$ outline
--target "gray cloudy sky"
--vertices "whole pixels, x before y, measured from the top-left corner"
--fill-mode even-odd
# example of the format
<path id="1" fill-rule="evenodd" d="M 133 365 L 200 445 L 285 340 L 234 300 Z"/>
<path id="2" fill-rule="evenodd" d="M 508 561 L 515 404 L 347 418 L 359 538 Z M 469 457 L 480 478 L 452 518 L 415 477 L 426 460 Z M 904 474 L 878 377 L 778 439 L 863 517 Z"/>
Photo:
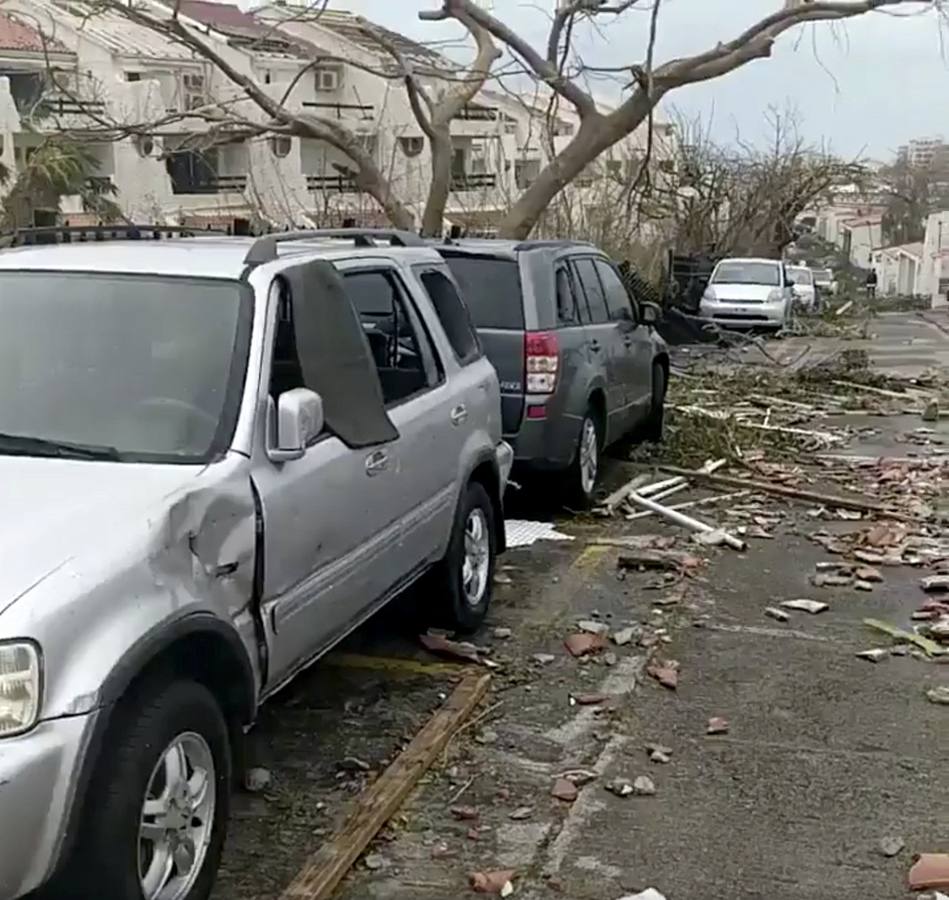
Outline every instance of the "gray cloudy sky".
<path id="1" fill-rule="evenodd" d="M 797 107 L 805 137 L 815 142 L 827 139 L 837 153 L 885 158 L 899 145 L 913 137 L 949 135 L 945 98 L 949 93 L 949 51 L 942 48 L 942 32 L 933 13 L 917 14 L 925 4 L 906 4 L 904 18 L 875 12 L 836 26 L 807 26 L 781 38 L 771 59 L 754 62 L 723 78 L 672 93 L 666 101 L 686 115 L 712 115 L 716 136 L 727 140 L 738 128 L 745 139 L 760 139 L 764 133 L 763 114 L 769 105 Z M 751 23 L 778 8 L 784 0 L 665 0 L 661 13 L 657 60 L 702 51 L 720 40 L 730 39 Z M 586 28 L 579 45 L 585 60 L 604 66 L 624 64 L 641 58 L 647 21 L 646 13 L 630 13 L 598 33 Z M 420 40 L 447 39 L 459 32 L 452 27 L 418 21 L 417 10 L 438 8 L 439 0 L 341 0 L 335 3 Z M 494 14 L 542 48 L 553 0 L 494 0 Z M 610 81 L 596 87 L 606 97 L 612 89 Z"/>

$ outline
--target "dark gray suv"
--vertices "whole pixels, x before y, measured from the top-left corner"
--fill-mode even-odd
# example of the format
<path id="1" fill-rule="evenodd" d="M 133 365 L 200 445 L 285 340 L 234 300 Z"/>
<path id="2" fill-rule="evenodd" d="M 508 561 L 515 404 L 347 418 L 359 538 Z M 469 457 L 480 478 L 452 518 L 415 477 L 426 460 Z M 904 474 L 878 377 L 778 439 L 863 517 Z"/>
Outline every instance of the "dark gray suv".
<path id="1" fill-rule="evenodd" d="M 652 441 L 660 439 L 669 367 L 667 347 L 653 327 L 660 309 L 632 298 L 612 261 L 593 245 L 574 242 L 484 240 L 462 239 L 437 246 L 460 286 L 488 357 L 495 367 L 501 384 L 503 437 L 515 447 L 515 464 L 522 470 L 559 473 L 572 502 L 589 506 L 595 491 L 601 452 L 606 446 L 637 431 Z"/>

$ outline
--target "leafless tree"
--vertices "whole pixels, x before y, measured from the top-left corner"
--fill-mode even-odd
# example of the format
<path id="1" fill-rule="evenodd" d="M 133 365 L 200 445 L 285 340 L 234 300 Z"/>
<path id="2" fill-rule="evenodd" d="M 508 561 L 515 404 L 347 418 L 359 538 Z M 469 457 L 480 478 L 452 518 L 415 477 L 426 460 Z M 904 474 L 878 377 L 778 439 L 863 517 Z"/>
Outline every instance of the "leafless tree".
<path id="1" fill-rule="evenodd" d="M 581 122 L 572 140 L 560 151 L 510 209 L 499 230 L 506 236 L 522 238 L 529 234 L 553 199 L 604 151 L 645 124 L 661 99 L 679 87 L 718 78 L 752 61 L 768 57 L 778 36 L 804 23 L 840 21 L 883 9 L 920 7 L 918 0 L 786 0 L 778 10 L 764 17 L 730 41 L 721 42 L 706 51 L 657 64 L 654 59 L 656 39 L 661 22 L 661 0 L 559 0 L 544 49 L 539 49 L 474 0 L 442 0 L 441 8 L 420 13 L 422 20 L 467 19 L 484 28 L 557 96 L 573 106 Z M 591 92 L 584 87 L 588 66 L 577 65 L 570 45 L 577 22 L 624 15 L 635 9 L 649 11 L 647 49 L 644 60 L 632 60 L 620 68 L 630 76 L 625 98 L 612 112 L 600 110 Z M 930 0 L 928 5 L 941 11 L 942 0 Z"/>
<path id="2" fill-rule="evenodd" d="M 701 120 L 679 121 L 680 149 L 676 175 L 669 189 L 656 188 L 652 206 L 674 233 L 676 250 L 682 253 L 736 254 L 775 257 L 793 240 L 796 217 L 837 187 L 864 179 L 866 171 L 859 161 L 843 160 L 824 147 L 811 146 L 802 139 L 795 113 L 768 110 L 769 136 L 763 147 L 738 137 L 726 148 L 711 139 L 708 125 Z"/>

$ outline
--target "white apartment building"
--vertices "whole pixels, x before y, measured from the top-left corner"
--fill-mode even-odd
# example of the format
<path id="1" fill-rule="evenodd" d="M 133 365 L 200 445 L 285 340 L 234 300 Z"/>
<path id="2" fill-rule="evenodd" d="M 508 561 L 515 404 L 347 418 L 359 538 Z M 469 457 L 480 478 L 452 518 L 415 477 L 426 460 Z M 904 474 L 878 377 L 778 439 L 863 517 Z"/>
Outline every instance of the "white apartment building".
<path id="1" fill-rule="evenodd" d="M 334 225 L 351 218 L 364 225 L 386 224 L 376 202 L 355 187 L 351 160 L 324 141 L 282 136 L 219 135 L 211 146 L 208 120 L 187 113 L 221 107 L 263 124 L 265 115 L 215 67 L 183 47 L 115 12 L 104 12 L 77 0 L 7 0 L 0 12 L 0 159 L 14 174 L 47 133 L 68 127 L 93 149 L 100 166 L 95 176 L 116 185 L 115 201 L 131 220 L 232 227 L 259 221 L 275 225 Z M 397 194 L 419 218 L 429 185 L 430 160 L 426 141 L 398 77 L 392 59 L 350 14 L 325 12 L 310 21 L 284 6 L 265 7 L 250 15 L 234 5 L 203 0 L 181 0 L 179 17 L 230 64 L 296 113 L 330 118 L 345 126 L 372 154 Z M 446 224 L 491 232 L 503 212 L 548 162 L 545 97 L 529 100 L 486 88 L 453 123 L 454 158 Z M 442 55 L 399 35 L 387 32 L 434 93 L 446 87 L 440 74 L 453 66 Z M 613 174 L 619 158 L 637 158 L 646 138 L 635 134 L 619 145 L 604 164 L 571 189 L 580 205 L 594 202 L 596 175 Z M 577 125 L 567 112 L 554 117 L 554 148 L 559 150 Z M 62 215 L 73 223 L 85 220 L 78 198 L 63 198 Z M 147 126 L 118 140 L 105 139 L 107 124 Z M 167 9 L 152 0 L 155 15 L 167 15 Z"/>

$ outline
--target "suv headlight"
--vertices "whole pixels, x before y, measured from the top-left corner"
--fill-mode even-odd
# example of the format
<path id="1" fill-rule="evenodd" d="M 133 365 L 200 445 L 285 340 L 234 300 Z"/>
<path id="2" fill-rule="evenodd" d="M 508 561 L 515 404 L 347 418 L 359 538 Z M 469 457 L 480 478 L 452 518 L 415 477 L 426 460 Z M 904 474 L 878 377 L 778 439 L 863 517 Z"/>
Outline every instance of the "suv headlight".
<path id="1" fill-rule="evenodd" d="M 779 288 L 775 288 L 769 293 L 767 302 L 774 303 L 781 302 L 784 298 L 783 291 Z"/>
<path id="2" fill-rule="evenodd" d="M 40 650 L 33 644 L 25 641 L 0 642 L 0 739 L 28 731 L 35 725 L 39 712 L 41 680 Z"/>

